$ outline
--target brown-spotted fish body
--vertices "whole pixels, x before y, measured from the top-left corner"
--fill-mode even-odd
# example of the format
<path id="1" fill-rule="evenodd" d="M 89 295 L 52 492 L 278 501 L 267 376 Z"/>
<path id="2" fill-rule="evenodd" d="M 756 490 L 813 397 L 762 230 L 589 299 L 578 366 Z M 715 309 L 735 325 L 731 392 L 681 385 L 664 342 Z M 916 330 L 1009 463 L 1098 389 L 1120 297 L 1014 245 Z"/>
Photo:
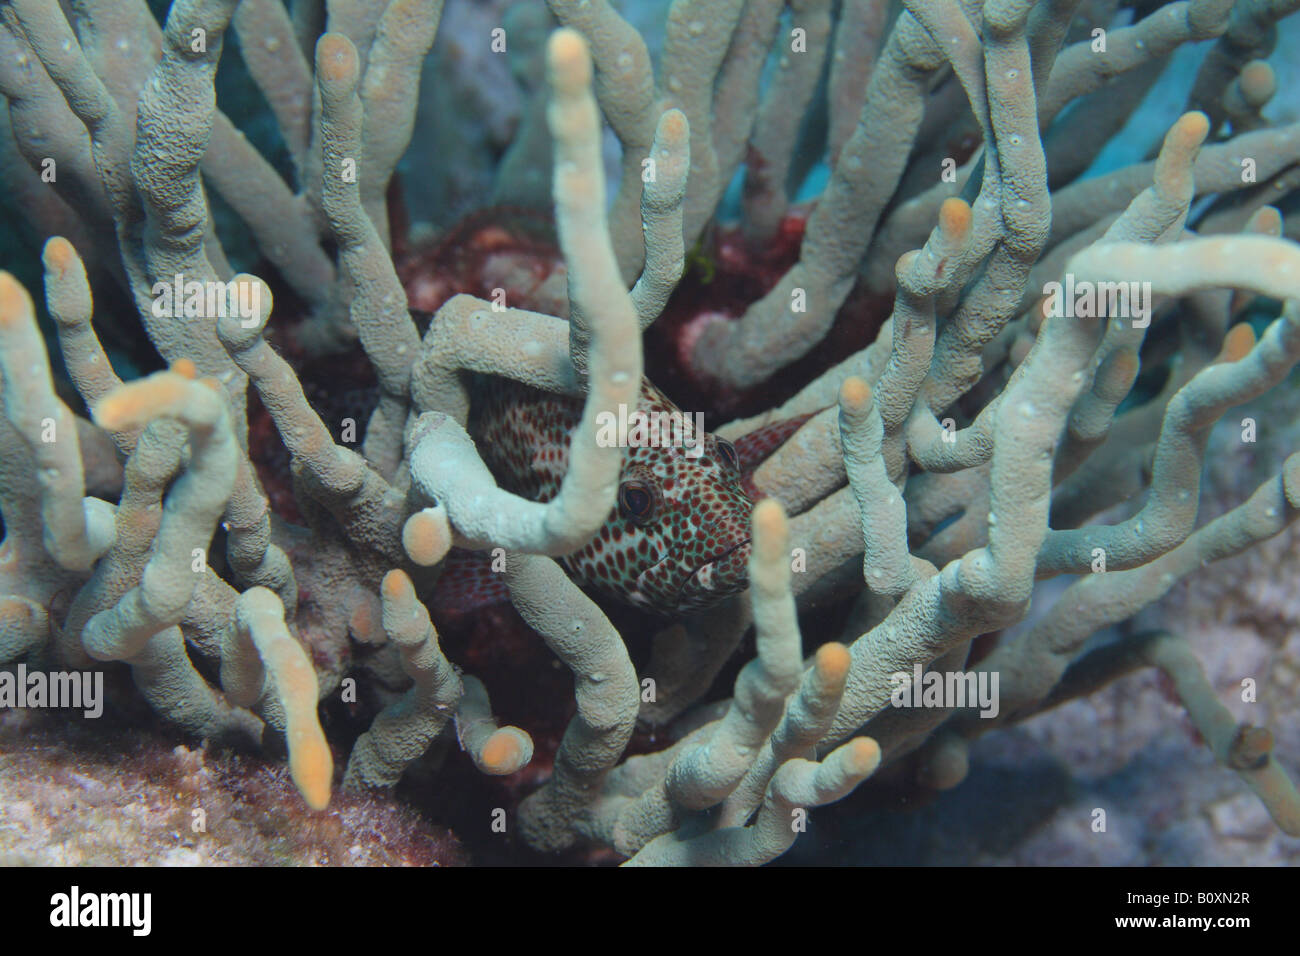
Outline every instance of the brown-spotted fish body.
<path id="1" fill-rule="evenodd" d="M 732 444 L 706 432 L 702 449 L 694 446 L 694 433 L 687 433 L 683 442 L 666 430 L 654 444 L 634 431 L 628 437 L 617 502 L 596 537 L 587 546 L 559 560 L 574 579 L 620 601 L 671 617 L 703 609 L 746 588 L 752 502 L 743 485 L 740 459 Z M 545 502 L 556 496 L 567 468 L 570 439 L 582 416 L 582 400 L 553 394 L 502 379 L 482 377 L 475 382 L 468 430 L 501 487 L 530 500 Z M 682 414 L 651 382 L 643 381 L 638 409 L 656 421 L 682 421 Z"/>

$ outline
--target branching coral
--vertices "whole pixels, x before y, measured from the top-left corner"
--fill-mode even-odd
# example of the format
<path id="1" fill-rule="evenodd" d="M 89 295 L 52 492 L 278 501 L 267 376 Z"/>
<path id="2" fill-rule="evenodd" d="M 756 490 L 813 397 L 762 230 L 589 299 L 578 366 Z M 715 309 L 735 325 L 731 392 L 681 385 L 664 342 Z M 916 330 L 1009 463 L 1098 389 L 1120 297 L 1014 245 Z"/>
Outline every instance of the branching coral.
<path id="1" fill-rule="evenodd" d="M 926 786 L 949 788 L 966 774 L 968 741 L 1148 665 L 1166 672 L 1218 760 L 1242 774 L 1286 833 L 1300 836 L 1300 800 L 1268 733 L 1230 718 L 1185 642 L 1148 633 L 1088 644 L 1200 568 L 1285 531 L 1300 513 L 1300 458 L 1233 510 L 1197 526 L 1208 431 L 1231 409 L 1283 383 L 1300 357 L 1300 250 L 1282 231 L 1300 166 L 1300 128 L 1268 124 L 1271 34 L 1294 0 L 1181 0 L 1116 21 L 1117 4 L 981 0 L 672 2 L 658 70 L 641 38 L 607 0 L 551 0 L 544 77 L 501 176 L 549 164 L 558 256 L 540 279 L 507 239 L 452 291 L 421 335 L 402 280 L 409 253 L 388 189 L 413 131 L 419 66 L 435 40 L 441 0 L 323 4 L 252 0 L 176 0 L 161 31 L 142 0 L 8 0 L 0 6 L 0 86 L 9 110 L 0 132 L 15 197 L 45 242 L 45 293 L 66 372 L 96 424 L 77 417 L 57 394 L 28 292 L 0 273 L 0 508 L 0 661 L 74 667 L 124 661 L 155 712 L 196 737 L 235 742 L 284 737 L 293 779 L 310 807 L 327 804 L 335 762 L 316 710 L 370 687 L 373 719 L 344 760 L 343 787 L 391 788 L 441 740 L 453 739 L 482 773 L 510 776 L 543 751 L 554 764 L 514 812 L 524 841 L 543 852 L 596 843 L 638 864 L 759 864 L 790 848 L 808 815 L 909 754 Z M 643 399 L 641 334 L 673 336 L 671 378 L 745 416 L 719 426 L 707 448 L 735 459 L 756 498 L 749 539 L 728 550 L 748 589 L 674 621 L 642 615 L 625 627 L 556 562 L 644 518 L 658 479 L 631 470 L 625 447 L 601 440 L 600 420 Z M 466 674 L 430 614 L 464 551 L 487 553 L 518 618 L 572 673 L 576 708 L 557 747 L 494 717 L 492 673 Z M 490 467 L 470 412 L 503 379 L 580 405 L 555 459 L 565 470 L 554 495 L 533 501 Z M 1151 162 L 1083 177 L 1182 43 L 1216 42 Z M 214 74 L 230 27 L 279 127 L 297 185 L 288 185 L 215 105 Z M 292 362 L 357 343 L 374 371 L 378 395 L 358 449 L 347 421 L 314 407 Z M 92 325 L 91 280 L 125 289 L 167 370 L 123 383 Z M 899 708 L 894 692 L 915 667 L 970 681 L 997 674 L 1002 698 L 993 720 L 963 699 Z M 725 249 L 755 265 L 763 287 L 738 307 L 681 278 L 686 261 Z M 249 427 L 249 384 L 289 454 L 296 520 L 272 513 L 263 449 Z M 210 189 L 242 220 L 274 285 L 234 270 L 212 225 Z M 855 289 L 893 302 L 870 345 L 809 365 L 839 323 L 867 324 Z M 1040 580 L 1076 575 L 1054 606 L 977 658 L 973 642 L 1024 622 Z M 511 17 L 516 75 L 529 78 L 548 23 L 533 13 Z M 751 628 L 757 649 L 725 701 L 709 692 Z M 828 181 L 809 212 L 794 202 L 810 154 L 828 158 Z M 620 142 L 622 177 L 607 208 L 601 114 Z M 639 725 L 661 727 L 662 749 L 626 756 Z M 740 230 L 727 225 L 724 192 L 741 171 Z M 803 231 L 798 251 L 782 262 L 778 238 Z M 700 510 L 676 533 L 709 535 Z M 497 195 L 528 195 L 526 183 L 502 181 Z M 828 122 L 800 126 L 802 112 L 822 108 Z M 93 473 L 117 488 L 86 494 Z M 101 313 L 100 331 L 129 325 Z"/>

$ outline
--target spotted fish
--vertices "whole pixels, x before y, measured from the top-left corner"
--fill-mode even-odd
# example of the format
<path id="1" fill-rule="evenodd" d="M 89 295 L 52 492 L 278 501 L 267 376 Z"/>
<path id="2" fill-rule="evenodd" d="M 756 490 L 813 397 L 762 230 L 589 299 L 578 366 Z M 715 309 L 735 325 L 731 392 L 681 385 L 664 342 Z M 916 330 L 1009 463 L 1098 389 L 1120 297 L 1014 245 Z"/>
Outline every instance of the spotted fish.
<path id="1" fill-rule="evenodd" d="M 671 617 L 703 609 L 746 588 L 752 502 L 743 485 L 740 459 L 733 444 L 706 432 L 702 449 L 632 441 L 626 447 L 616 504 L 595 538 L 585 547 L 560 559 L 567 572 L 579 582 L 622 602 Z M 484 460 L 503 488 L 530 500 L 542 502 L 553 499 L 567 470 L 570 438 L 582 417 L 583 401 L 496 378 L 484 378 L 475 383 L 468 428 Z M 680 421 L 682 413 L 652 384 L 643 380 L 638 409 L 648 415 L 674 416 L 660 421 Z"/>

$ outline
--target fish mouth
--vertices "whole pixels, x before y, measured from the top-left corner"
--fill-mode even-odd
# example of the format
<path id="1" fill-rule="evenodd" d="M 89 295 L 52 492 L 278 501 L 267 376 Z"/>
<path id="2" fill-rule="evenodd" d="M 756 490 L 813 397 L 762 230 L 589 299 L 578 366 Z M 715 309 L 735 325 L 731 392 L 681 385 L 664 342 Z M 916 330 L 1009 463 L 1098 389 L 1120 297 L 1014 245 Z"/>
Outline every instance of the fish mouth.
<path id="1" fill-rule="evenodd" d="M 744 589 L 747 584 L 747 565 L 752 539 L 746 538 L 695 566 L 689 571 L 680 571 L 670 568 L 675 556 L 668 554 L 638 576 L 632 603 L 671 617 L 708 608 L 725 598 Z M 672 569 L 672 579 L 655 586 L 655 576 Z"/>
<path id="2" fill-rule="evenodd" d="M 748 576 L 732 574 L 737 565 L 747 564 L 752 539 L 746 538 L 702 563 L 690 571 L 679 592 L 679 602 L 692 596 L 715 595 L 719 598 L 743 589 Z M 726 583 L 720 589 L 717 580 L 720 574 Z"/>

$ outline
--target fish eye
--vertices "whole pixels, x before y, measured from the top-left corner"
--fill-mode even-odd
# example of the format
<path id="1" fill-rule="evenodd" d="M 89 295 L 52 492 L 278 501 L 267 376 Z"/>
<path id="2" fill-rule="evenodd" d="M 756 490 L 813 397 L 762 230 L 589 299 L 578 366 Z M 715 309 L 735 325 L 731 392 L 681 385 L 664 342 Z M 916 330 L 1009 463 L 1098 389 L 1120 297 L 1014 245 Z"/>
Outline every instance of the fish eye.
<path id="1" fill-rule="evenodd" d="M 628 480 L 621 483 L 618 492 L 618 503 L 621 516 L 638 524 L 644 524 L 652 519 L 656 510 L 656 497 L 652 488 L 647 482 L 639 480 Z"/>
<path id="2" fill-rule="evenodd" d="M 732 471 L 740 472 L 740 465 L 737 451 L 732 443 L 723 439 L 717 439 L 717 451 L 718 455 Z"/>

